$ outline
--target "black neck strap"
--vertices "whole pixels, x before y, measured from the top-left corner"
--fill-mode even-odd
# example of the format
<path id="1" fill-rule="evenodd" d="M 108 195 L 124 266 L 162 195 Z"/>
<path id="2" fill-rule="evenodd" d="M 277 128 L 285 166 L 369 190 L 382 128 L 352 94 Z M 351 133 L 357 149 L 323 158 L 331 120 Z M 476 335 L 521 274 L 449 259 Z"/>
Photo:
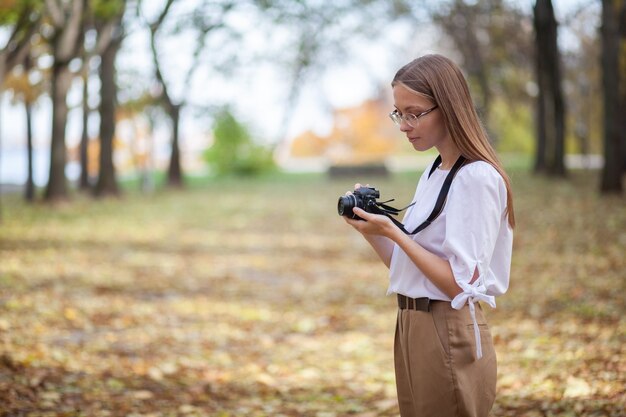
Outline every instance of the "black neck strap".
<path id="1" fill-rule="evenodd" d="M 409 235 L 413 235 L 418 233 L 430 225 L 441 213 L 445 204 L 452 181 L 460 168 L 464 165 L 467 160 L 464 156 L 459 156 L 459 157 L 447 175 L 445 179 L 432 212 L 425 221 L 421 224 L 411 233 L 406 230 L 402 224 L 398 222 L 399 226 L 403 232 Z M 441 156 L 439 155 L 433 164 L 428 176 L 429 178 L 442 162 Z"/>

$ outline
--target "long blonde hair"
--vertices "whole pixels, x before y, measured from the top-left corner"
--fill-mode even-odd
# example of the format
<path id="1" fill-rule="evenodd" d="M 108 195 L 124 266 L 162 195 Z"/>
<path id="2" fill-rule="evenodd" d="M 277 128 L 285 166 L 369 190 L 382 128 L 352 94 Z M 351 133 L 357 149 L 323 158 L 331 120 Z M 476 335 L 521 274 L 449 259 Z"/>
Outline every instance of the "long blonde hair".
<path id="1" fill-rule="evenodd" d="M 441 55 L 434 54 L 421 56 L 399 69 L 392 82 L 392 86 L 400 84 L 418 94 L 428 98 L 438 105 L 443 115 L 446 126 L 454 143 L 458 148 L 463 156 L 470 161 L 484 161 L 490 164 L 497 170 L 504 180 L 507 191 L 507 213 L 509 225 L 513 228 L 515 223 L 511 182 L 488 139 L 487 134 L 473 104 L 467 83 L 459 67 L 449 59 Z"/>

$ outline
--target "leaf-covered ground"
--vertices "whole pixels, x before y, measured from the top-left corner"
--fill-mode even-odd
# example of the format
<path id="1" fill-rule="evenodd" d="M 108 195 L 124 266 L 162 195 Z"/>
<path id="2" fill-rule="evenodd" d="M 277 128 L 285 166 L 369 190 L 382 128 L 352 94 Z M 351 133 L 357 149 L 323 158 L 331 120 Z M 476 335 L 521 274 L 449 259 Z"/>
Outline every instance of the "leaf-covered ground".
<path id="1" fill-rule="evenodd" d="M 387 273 L 368 246 L 336 215 L 336 198 L 352 186 L 350 180 L 329 180 L 324 177 L 288 177 L 262 180 L 220 180 L 184 191 L 145 196 L 129 193 L 121 200 L 94 201 L 77 195 L 72 202 L 54 207 L 24 205 L 17 196 L 3 197 L 0 231 L 0 416 L 368 416 L 397 416 L 392 354 L 396 309 L 394 297 L 386 297 Z M 488 311 L 499 359 L 498 397 L 492 416 L 623 416 L 626 405 L 626 324 L 624 307 L 626 275 L 626 214 L 624 198 L 600 198 L 596 193 L 597 177 L 588 173 L 575 173 L 567 183 L 536 179 L 520 171 L 513 173 L 518 218 L 510 292 L 498 299 L 498 309 Z M 387 198 L 396 197 L 400 205 L 411 198 L 417 175 L 401 175 L 389 180 L 372 180 Z"/>

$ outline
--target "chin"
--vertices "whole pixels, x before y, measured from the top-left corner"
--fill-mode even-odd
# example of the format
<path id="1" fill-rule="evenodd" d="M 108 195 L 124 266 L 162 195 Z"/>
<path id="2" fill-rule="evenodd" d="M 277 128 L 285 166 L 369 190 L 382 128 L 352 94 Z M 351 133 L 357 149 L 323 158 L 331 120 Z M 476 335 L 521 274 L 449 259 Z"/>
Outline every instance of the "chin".
<path id="1" fill-rule="evenodd" d="M 426 151 L 432 148 L 434 146 L 430 145 L 421 143 L 417 142 L 413 143 L 412 144 L 415 150 L 422 152 Z"/>

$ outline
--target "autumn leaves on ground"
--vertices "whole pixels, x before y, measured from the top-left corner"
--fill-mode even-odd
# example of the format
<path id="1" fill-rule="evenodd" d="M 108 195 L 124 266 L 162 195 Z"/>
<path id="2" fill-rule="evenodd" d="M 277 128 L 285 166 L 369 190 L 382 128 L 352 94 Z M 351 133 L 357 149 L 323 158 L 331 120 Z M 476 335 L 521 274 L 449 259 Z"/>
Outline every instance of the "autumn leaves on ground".
<path id="1" fill-rule="evenodd" d="M 319 175 L 255 180 L 218 180 L 183 191 L 144 196 L 129 192 L 120 200 L 95 201 L 78 195 L 69 203 L 52 208 L 44 205 L 25 206 L 17 196 L 3 196 L 0 237 L 0 416 L 397 416 L 392 351 L 396 307 L 393 297 L 386 297 L 386 271 L 366 245 L 336 214 L 336 198 L 350 187 L 351 180 L 330 180 Z M 513 171 L 518 220 L 510 292 L 498 299 L 498 309 L 487 311 L 499 359 L 498 397 L 492 416 L 619 416 L 625 407 L 626 373 L 624 301 L 626 260 L 626 212 L 623 198 L 601 198 L 596 194 L 597 177 L 577 172 L 566 182 L 551 182 Z M 374 182 L 386 199 L 395 197 L 400 205 L 411 198 L 417 176 L 405 174 Z"/>

